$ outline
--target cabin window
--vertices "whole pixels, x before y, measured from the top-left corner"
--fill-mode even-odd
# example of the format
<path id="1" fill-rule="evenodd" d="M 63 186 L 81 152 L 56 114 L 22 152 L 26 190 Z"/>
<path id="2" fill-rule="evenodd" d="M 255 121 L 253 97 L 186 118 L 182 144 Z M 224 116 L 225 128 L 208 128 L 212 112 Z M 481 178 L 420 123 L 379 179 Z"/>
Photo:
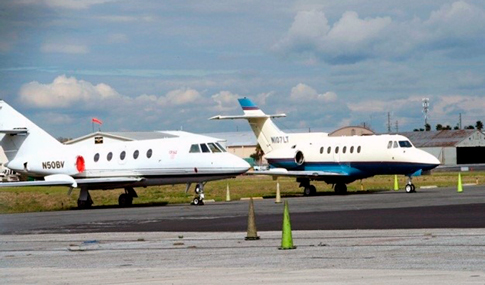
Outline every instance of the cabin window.
<path id="1" fill-rule="evenodd" d="M 339 150 L 339 149 L 338 145 L 335 149 L 335 153 L 338 154 Z"/>
<path id="2" fill-rule="evenodd" d="M 203 153 L 210 153 L 210 151 L 206 144 L 200 144 L 200 146 L 202 150 Z"/>
<path id="3" fill-rule="evenodd" d="M 361 146 L 358 146 L 357 149 L 357 153 L 360 153 L 361 151 Z"/>
<path id="4" fill-rule="evenodd" d="M 212 153 L 216 153 L 221 152 L 216 146 L 214 143 L 208 143 L 208 145 Z"/>
<path id="5" fill-rule="evenodd" d="M 189 153 L 200 153 L 200 149 L 198 144 L 192 144 L 190 149 Z"/>
<path id="6" fill-rule="evenodd" d="M 354 149 L 354 146 L 351 146 L 350 149 L 350 153 L 353 153 Z"/>
<path id="7" fill-rule="evenodd" d="M 153 153 L 152 149 L 149 149 L 146 154 L 147 158 L 151 158 Z"/>
<path id="8" fill-rule="evenodd" d="M 398 148 L 398 143 L 395 141 L 394 140 L 393 148 Z"/>
<path id="9" fill-rule="evenodd" d="M 321 147 L 320 150 L 320 154 L 323 154 L 324 148 L 325 147 Z"/>
<path id="10" fill-rule="evenodd" d="M 110 161 L 111 161 L 111 160 L 113 156 L 112 152 L 109 152 L 107 155 L 107 160 Z"/>
<path id="11" fill-rule="evenodd" d="M 327 153 L 330 154 L 331 153 L 331 149 L 330 145 L 327 149 Z"/>
<path id="12" fill-rule="evenodd" d="M 139 151 L 137 150 L 135 150 L 133 154 L 133 158 L 136 159 L 137 159 L 139 155 Z"/>
<path id="13" fill-rule="evenodd" d="M 220 148 L 222 152 L 226 152 L 226 149 L 220 144 L 216 142 L 216 144 L 219 148 L 219 150 Z"/>
<path id="14" fill-rule="evenodd" d="M 96 153 L 94 157 L 94 162 L 98 162 L 100 157 L 99 153 Z"/>
<path id="15" fill-rule="evenodd" d="M 346 146 L 344 146 L 343 148 L 343 152 L 345 155 L 346 151 Z"/>
<path id="16" fill-rule="evenodd" d="M 124 160 L 126 156 L 126 152 L 124 151 L 123 150 L 120 154 L 120 159 L 123 160 Z"/>
<path id="17" fill-rule="evenodd" d="M 387 148 L 389 149 L 393 147 L 392 146 L 393 142 L 391 141 L 389 141 L 388 144 Z"/>
<path id="18" fill-rule="evenodd" d="M 410 148 L 412 147 L 412 143 L 411 145 L 410 141 L 399 141 L 400 148 L 401 147 L 406 148 Z"/>

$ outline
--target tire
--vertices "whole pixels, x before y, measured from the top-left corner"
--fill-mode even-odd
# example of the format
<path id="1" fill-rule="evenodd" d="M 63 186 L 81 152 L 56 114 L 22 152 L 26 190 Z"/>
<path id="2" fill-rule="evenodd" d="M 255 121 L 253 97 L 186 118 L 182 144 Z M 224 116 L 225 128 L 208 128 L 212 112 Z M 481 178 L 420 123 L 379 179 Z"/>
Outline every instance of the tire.
<path id="1" fill-rule="evenodd" d="M 346 184 L 342 183 L 337 183 L 335 186 L 335 192 L 340 195 L 345 195 L 347 192 L 347 188 Z"/>
<path id="2" fill-rule="evenodd" d="M 193 199 L 192 204 L 193 205 L 199 205 L 201 201 L 200 200 L 200 199 L 196 197 L 196 198 Z"/>
<path id="3" fill-rule="evenodd" d="M 303 192 L 304 196 L 310 196 L 312 195 L 311 186 L 305 186 Z"/>
<path id="4" fill-rule="evenodd" d="M 405 191 L 408 193 L 412 193 L 413 191 L 413 185 L 411 184 L 407 184 L 405 187 Z"/>
<path id="5" fill-rule="evenodd" d="M 311 185 L 309 186 L 310 190 L 311 193 L 310 194 L 311 196 L 315 196 L 317 191 L 315 186 L 314 185 Z"/>
<path id="6" fill-rule="evenodd" d="M 120 207 L 126 207 L 131 205 L 132 203 L 132 197 L 126 194 L 121 194 L 119 197 L 118 202 Z"/>

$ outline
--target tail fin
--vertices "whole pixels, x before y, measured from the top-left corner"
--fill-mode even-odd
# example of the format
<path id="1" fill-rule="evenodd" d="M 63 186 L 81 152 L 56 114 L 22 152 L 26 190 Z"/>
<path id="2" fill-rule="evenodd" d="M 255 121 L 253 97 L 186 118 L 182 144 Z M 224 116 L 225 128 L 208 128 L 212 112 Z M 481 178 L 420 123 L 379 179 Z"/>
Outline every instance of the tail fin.
<path id="1" fill-rule="evenodd" d="M 248 98 L 242 98 L 238 100 L 245 114 L 241 116 L 220 116 L 220 115 L 210 118 L 211 120 L 220 119 L 247 119 L 255 135 L 260 146 L 265 154 L 270 152 L 288 142 L 288 136 L 277 127 L 273 122 L 271 118 L 284 117 L 287 115 L 283 114 L 267 115 L 261 110 Z"/>
<path id="2" fill-rule="evenodd" d="M 21 158 L 28 153 L 42 153 L 47 148 L 51 149 L 62 144 L 42 129 L 14 109 L 8 104 L 2 100 L 0 100 L 0 145 L 3 149 L 10 163 L 17 158 Z"/>

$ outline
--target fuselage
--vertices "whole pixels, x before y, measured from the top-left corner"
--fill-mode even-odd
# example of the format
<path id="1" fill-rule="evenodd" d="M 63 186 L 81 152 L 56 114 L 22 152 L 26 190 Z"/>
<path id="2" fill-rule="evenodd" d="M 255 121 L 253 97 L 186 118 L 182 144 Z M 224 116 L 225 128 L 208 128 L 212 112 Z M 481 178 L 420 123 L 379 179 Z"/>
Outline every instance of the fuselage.
<path id="1" fill-rule="evenodd" d="M 414 147 L 406 137 L 399 135 L 383 135 L 336 137 L 324 137 L 317 140 L 307 141 L 309 140 L 292 141 L 290 135 L 287 143 L 270 152 L 265 156 L 271 167 L 293 170 L 340 172 L 349 174 L 346 178 L 339 177 L 334 179 L 346 179 L 346 183 L 356 180 L 380 174 L 399 174 L 410 175 L 420 170 L 427 171 L 439 165 L 439 160 L 430 154 Z M 332 184 L 332 177 L 325 177 L 320 179 Z"/>
<path id="2" fill-rule="evenodd" d="M 236 156 L 227 152 L 216 139 L 197 135 L 192 136 L 102 144 L 89 146 L 63 145 L 51 150 L 47 150 L 35 156 L 18 157 L 7 165 L 17 171 L 35 177 L 42 177 L 55 174 L 67 174 L 77 179 L 84 178 L 138 177 L 143 179 L 135 183 L 129 183 L 132 187 L 154 185 L 201 182 L 232 177 L 246 172 L 250 167 L 248 163 Z M 90 184 L 89 189 L 111 189 L 125 186 L 106 182 L 98 184 Z"/>

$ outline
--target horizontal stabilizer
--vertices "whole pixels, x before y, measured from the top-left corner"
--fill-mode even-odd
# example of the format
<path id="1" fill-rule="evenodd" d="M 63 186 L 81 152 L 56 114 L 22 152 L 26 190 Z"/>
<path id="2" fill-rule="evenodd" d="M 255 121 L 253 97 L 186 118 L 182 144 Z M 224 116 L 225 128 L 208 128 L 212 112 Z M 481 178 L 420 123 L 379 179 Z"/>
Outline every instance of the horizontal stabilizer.
<path id="1" fill-rule="evenodd" d="M 28 132 L 29 131 L 25 128 L 19 128 L 17 129 L 12 129 L 0 130 L 0 133 L 7 134 L 27 134 Z"/>
<path id="2" fill-rule="evenodd" d="M 0 187 L 10 187 L 33 186 L 64 186 L 77 187 L 77 183 L 76 182 L 71 176 L 63 174 L 54 174 L 56 175 L 51 175 L 44 177 L 44 180 L 30 181 L 7 182 L 4 182 L 0 183 Z"/>
<path id="3" fill-rule="evenodd" d="M 234 119 L 249 119 L 268 118 L 273 118 L 286 117 L 286 114 L 278 114 L 268 115 L 265 114 L 261 115 L 245 115 L 227 116 L 223 116 L 219 115 L 209 118 L 209 120 L 215 120 Z"/>

